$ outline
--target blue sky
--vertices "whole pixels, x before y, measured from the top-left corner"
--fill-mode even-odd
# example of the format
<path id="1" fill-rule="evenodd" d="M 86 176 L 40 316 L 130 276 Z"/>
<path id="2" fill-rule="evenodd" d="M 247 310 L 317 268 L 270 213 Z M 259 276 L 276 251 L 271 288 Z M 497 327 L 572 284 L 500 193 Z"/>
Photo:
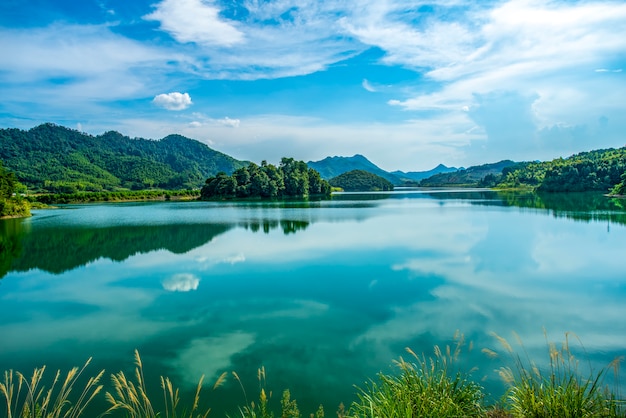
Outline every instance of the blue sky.
<path id="1" fill-rule="evenodd" d="M 326 0 L 3 0 L 0 4 L 0 127 L 29 128 L 48 121 L 97 135 L 112 129 L 129 136 L 158 139 L 172 133 L 188 136 L 239 159 L 277 163 L 283 155 L 306 161 L 337 155 L 348 156 L 361 153 L 385 170 L 420 171 L 443 163 L 449 166 L 466 166 L 508 159 L 520 160 L 551 159 L 587 150 L 626 145 L 626 1 L 512 1 Z"/>

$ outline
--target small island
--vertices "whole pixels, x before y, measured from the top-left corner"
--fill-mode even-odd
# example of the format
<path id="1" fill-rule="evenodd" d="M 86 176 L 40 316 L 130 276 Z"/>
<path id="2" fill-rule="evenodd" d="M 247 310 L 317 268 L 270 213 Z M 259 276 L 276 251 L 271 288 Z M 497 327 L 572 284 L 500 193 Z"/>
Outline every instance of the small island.
<path id="1" fill-rule="evenodd" d="M 367 191 L 394 191 L 394 186 L 391 182 L 380 176 L 363 170 L 353 170 L 335 177 L 329 180 L 330 185 L 348 192 Z"/>
<path id="2" fill-rule="evenodd" d="M 216 176 L 208 178 L 199 195 L 202 200 L 218 200 L 240 198 L 270 199 L 275 198 L 304 198 L 314 196 L 329 197 L 331 192 L 331 186 L 327 181 L 323 180 L 317 171 L 308 167 L 306 163 L 289 158 L 283 157 L 278 167 L 263 161 L 260 166 L 250 163 L 247 167 L 243 167 L 236 170 L 230 176 L 224 172 L 219 172 Z"/>

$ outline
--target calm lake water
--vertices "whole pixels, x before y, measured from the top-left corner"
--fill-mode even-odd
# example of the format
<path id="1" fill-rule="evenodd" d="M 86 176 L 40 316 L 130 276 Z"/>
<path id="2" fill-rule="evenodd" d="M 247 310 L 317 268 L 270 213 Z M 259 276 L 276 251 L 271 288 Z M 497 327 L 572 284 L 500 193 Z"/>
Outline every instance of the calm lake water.
<path id="1" fill-rule="evenodd" d="M 460 365 L 482 384 L 495 399 L 505 390 L 495 371 L 509 359 L 490 332 L 506 337 L 516 350 L 541 364 L 548 361 L 546 339 L 559 343 L 572 331 L 571 344 L 580 356 L 582 370 L 599 369 L 626 352 L 626 202 L 595 195 L 544 196 L 494 193 L 489 191 L 429 192 L 402 190 L 391 193 L 334 195 L 331 200 L 303 202 L 173 202 L 70 205 L 54 210 L 37 210 L 31 219 L 0 221 L 0 236 L 11 249 L 0 257 L 0 371 L 11 369 L 28 374 L 45 363 L 50 371 L 78 366 L 91 356 L 93 375 L 105 367 L 108 375 L 121 370 L 133 373 L 133 351 L 138 348 L 156 400 L 160 398 L 158 376 L 169 376 L 177 386 L 193 391 L 201 375 L 206 375 L 206 401 L 213 409 L 211 416 L 235 415 L 239 406 L 258 397 L 257 369 L 265 366 L 268 388 L 277 404 L 283 389 L 289 388 L 305 416 L 322 403 L 331 417 L 341 401 L 348 406 L 355 398 L 355 387 L 380 372 L 394 372 L 393 359 L 408 357 L 405 347 L 431 356 L 434 345 L 454 344 L 453 336 L 458 329 L 466 338 Z M 224 370 L 230 374 L 224 386 L 212 392 L 212 383 Z M 484 347 L 504 353 L 500 358 L 490 358 L 481 352 Z M 245 387 L 245 393 L 231 375 L 235 370 Z M 525 347 L 517 346 L 515 334 Z"/>

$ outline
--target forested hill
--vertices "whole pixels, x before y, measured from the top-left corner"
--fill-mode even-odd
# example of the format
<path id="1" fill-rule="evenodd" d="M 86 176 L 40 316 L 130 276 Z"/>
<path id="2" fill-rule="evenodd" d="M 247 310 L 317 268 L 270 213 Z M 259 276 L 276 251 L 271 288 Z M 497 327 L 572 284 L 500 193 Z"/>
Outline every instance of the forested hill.
<path id="1" fill-rule="evenodd" d="M 160 140 L 134 139 L 113 131 L 94 136 L 53 124 L 43 124 L 27 131 L 16 129 L 0 129 L 0 159 L 6 168 L 14 173 L 18 180 L 31 189 L 68 193 L 85 190 L 90 191 L 112 190 L 117 188 L 142 189 L 153 187 L 173 189 L 201 187 L 207 178 L 221 172 L 231 173 L 247 164 L 210 148 L 201 142 L 178 135 L 170 135 Z"/>
<path id="2" fill-rule="evenodd" d="M 384 178 L 375 174 L 362 170 L 354 170 L 342 174 L 329 180 L 331 186 L 340 188 L 347 192 L 358 191 L 389 191 L 394 190 L 394 185 Z"/>
<path id="3" fill-rule="evenodd" d="M 616 194 L 624 194 L 626 181 L 626 147 L 616 149 L 608 149 L 585 152 L 573 155 L 565 159 L 561 158 L 545 162 L 534 162 L 522 163 L 505 168 L 501 175 L 493 178 L 494 185 L 501 187 L 512 187 L 529 186 L 545 192 L 610 191 Z"/>
<path id="4" fill-rule="evenodd" d="M 487 177 L 489 179 L 494 178 L 502 173 L 503 169 L 517 164 L 510 160 L 504 160 L 496 163 L 486 164 L 477 166 L 473 166 L 453 172 L 442 172 L 422 180 L 419 186 L 426 187 L 468 186 L 477 186 L 482 185 L 483 179 Z"/>
<path id="5" fill-rule="evenodd" d="M 328 157 L 319 161 L 309 161 L 307 165 L 319 172 L 323 179 L 328 180 L 350 171 L 357 170 L 362 170 L 382 177 L 395 185 L 399 185 L 403 183 L 399 177 L 380 168 L 374 164 L 362 155 L 357 154 L 351 157 L 339 157 L 341 156 Z"/>

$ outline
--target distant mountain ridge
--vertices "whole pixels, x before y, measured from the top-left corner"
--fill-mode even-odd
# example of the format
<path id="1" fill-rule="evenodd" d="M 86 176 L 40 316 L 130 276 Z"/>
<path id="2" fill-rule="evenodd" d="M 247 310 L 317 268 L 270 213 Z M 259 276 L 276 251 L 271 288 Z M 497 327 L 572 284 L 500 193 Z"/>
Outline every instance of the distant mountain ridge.
<path id="1" fill-rule="evenodd" d="M 518 164 L 510 160 L 503 160 L 499 162 L 468 167 L 467 169 L 461 169 L 454 172 L 442 172 L 424 179 L 420 182 L 420 186 L 427 187 L 441 187 L 459 185 L 476 185 L 489 175 L 500 175 L 505 168 L 514 166 Z"/>
<path id="2" fill-rule="evenodd" d="M 375 174 L 391 182 L 395 187 L 410 182 L 417 182 L 432 175 L 441 173 L 454 172 L 458 170 L 457 168 L 451 168 L 441 164 L 431 170 L 420 172 L 405 172 L 399 171 L 389 172 L 384 170 L 377 166 L 362 155 L 356 154 L 351 157 L 331 156 L 319 161 L 309 161 L 306 165 L 318 171 L 323 179 L 329 180 L 345 173 L 356 170 L 360 170 Z"/>

